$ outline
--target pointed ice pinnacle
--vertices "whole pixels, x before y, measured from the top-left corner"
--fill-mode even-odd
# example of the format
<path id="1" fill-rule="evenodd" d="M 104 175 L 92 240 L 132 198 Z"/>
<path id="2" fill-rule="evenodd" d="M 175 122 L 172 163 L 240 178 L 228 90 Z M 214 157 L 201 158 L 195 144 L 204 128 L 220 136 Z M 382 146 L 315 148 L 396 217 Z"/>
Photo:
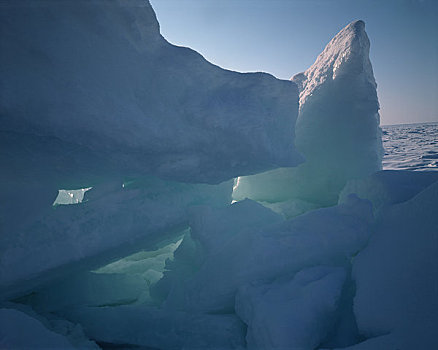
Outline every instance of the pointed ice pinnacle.
<path id="1" fill-rule="evenodd" d="M 379 125 L 379 106 L 375 81 L 369 55 L 370 44 L 363 21 L 355 21 L 346 26 L 330 41 L 311 67 L 302 73 L 295 75 L 292 79 L 298 86 L 300 94 L 300 109 L 296 127 L 296 147 L 306 157 L 306 162 L 295 169 L 280 169 L 254 176 L 240 178 L 239 185 L 233 195 L 236 200 L 247 197 L 262 201 L 276 202 L 297 199 L 329 206 L 336 203 L 340 191 L 348 180 L 368 175 L 380 169 L 383 150 Z"/>
<path id="2" fill-rule="evenodd" d="M 329 43 L 318 57 L 313 65 L 303 73 L 296 74 L 291 80 L 298 85 L 300 93 L 300 109 L 303 109 L 307 101 L 321 86 L 330 84 L 330 80 L 334 80 L 339 79 L 343 76 L 347 78 L 353 75 L 362 80 L 364 84 L 369 84 L 369 93 L 363 96 L 374 97 L 376 112 L 378 109 L 378 104 L 376 92 L 376 84 L 369 56 L 370 43 L 367 35 L 365 31 L 365 24 L 362 20 L 358 20 L 351 23 L 339 32 Z"/>

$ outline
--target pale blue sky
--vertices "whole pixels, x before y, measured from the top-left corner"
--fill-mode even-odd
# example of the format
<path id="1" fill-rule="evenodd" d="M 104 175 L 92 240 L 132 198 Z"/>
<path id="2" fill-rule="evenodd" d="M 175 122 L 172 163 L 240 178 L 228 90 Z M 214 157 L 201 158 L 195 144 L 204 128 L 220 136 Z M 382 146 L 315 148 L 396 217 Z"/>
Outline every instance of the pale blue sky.
<path id="1" fill-rule="evenodd" d="M 285 80 L 309 67 L 333 36 L 352 20 L 361 19 L 366 22 L 366 29 L 371 41 L 371 58 L 378 87 L 382 124 L 389 124 L 431 121 L 438 121 L 438 0 L 432 0 L 156 0 L 150 0 L 156 12 L 163 36 L 173 44 L 190 47 L 201 53 L 208 60 L 222 67 L 242 72 L 253 71 L 263 71 Z"/>

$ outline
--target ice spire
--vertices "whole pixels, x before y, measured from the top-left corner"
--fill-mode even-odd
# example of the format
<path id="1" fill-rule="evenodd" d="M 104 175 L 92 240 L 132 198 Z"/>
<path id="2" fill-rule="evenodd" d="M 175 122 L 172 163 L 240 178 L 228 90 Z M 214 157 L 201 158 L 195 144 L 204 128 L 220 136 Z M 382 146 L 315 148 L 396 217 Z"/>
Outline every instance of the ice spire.
<path id="1" fill-rule="evenodd" d="M 304 72 L 296 75 L 291 79 L 298 85 L 300 96 L 300 105 L 296 128 L 296 147 L 306 157 L 306 162 L 295 169 L 279 169 L 256 176 L 240 178 L 239 185 L 233 195 L 236 200 L 247 197 L 263 201 L 275 202 L 299 199 L 320 205 L 331 205 L 336 203 L 340 191 L 348 180 L 365 176 L 381 168 L 382 149 L 381 134 L 379 126 L 379 106 L 375 81 L 369 55 L 370 44 L 363 21 L 359 20 L 349 24 L 330 41 L 311 67 Z"/>
<path id="2" fill-rule="evenodd" d="M 360 19 L 349 24 L 338 33 L 328 44 L 316 60 L 314 64 L 303 73 L 295 75 L 292 79 L 298 85 L 300 92 L 300 107 L 304 106 L 308 98 L 312 96 L 316 89 L 327 83 L 331 80 L 335 80 L 345 76 L 351 76 L 360 77 L 364 83 L 369 84 L 376 104 L 378 107 L 377 96 L 375 91 L 376 87 L 372 66 L 369 58 L 370 42 L 365 31 L 365 23 Z"/>

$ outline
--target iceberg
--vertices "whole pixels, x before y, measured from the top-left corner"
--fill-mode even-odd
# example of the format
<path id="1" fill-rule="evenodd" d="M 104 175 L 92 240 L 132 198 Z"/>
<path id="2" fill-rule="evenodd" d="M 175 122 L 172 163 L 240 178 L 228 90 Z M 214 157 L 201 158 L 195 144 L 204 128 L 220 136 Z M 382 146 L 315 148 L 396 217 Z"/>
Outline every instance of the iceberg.
<path id="1" fill-rule="evenodd" d="M 376 85 L 369 56 L 370 45 L 363 21 L 355 21 L 346 26 L 330 41 L 312 66 L 303 73 L 295 75 L 292 79 L 298 86 L 300 92 L 299 111 L 296 127 L 296 147 L 306 158 L 306 162 L 294 169 L 282 168 L 251 176 L 240 177 L 233 193 L 233 199 L 238 200 L 246 198 L 272 203 L 297 200 L 324 206 L 335 204 L 338 200 L 338 195 L 348 180 L 364 177 L 380 170 L 383 152 L 379 122 L 379 105 L 376 90 Z"/>

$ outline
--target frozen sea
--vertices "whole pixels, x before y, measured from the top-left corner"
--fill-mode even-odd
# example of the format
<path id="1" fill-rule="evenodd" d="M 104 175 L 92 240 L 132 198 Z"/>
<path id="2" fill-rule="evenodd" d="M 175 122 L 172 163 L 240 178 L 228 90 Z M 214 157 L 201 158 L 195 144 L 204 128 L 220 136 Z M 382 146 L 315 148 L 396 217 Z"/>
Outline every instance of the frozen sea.
<path id="1" fill-rule="evenodd" d="M 388 170 L 415 170 L 419 171 L 428 170 L 433 170 L 438 171 L 438 122 L 431 122 L 429 123 L 407 124 L 382 126 L 383 134 L 383 145 L 385 150 L 385 154 L 383 160 L 383 169 Z"/>

